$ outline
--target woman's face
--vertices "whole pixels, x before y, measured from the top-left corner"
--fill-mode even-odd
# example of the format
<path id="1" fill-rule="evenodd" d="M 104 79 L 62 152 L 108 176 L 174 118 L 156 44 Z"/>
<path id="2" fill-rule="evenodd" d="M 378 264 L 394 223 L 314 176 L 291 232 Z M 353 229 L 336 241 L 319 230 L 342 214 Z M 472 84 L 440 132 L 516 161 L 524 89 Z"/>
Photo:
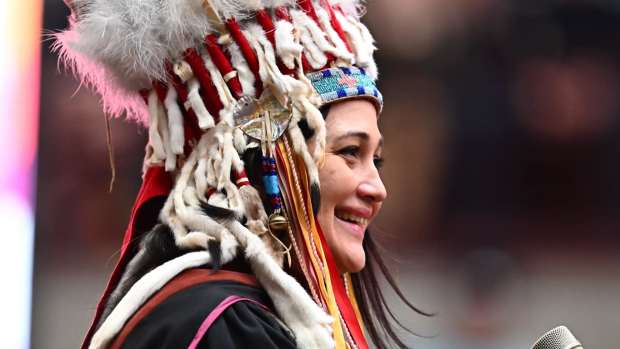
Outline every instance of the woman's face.
<path id="1" fill-rule="evenodd" d="M 365 266 L 365 255 L 362 245 L 365 232 L 369 224 L 377 215 L 386 196 L 386 190 L 381 180 L 378 169 L 382 161 L 382 137 L 377 124 L 377 115 L 375 107 L 368 101 L 359 99 L 340 102 L 332 105 L 326 118 L 327 136 L 325 161 L 319 171 L 321 200 L 318 219 L 328 245 L 333 255 L 340 272 L 358 272 Z"/>

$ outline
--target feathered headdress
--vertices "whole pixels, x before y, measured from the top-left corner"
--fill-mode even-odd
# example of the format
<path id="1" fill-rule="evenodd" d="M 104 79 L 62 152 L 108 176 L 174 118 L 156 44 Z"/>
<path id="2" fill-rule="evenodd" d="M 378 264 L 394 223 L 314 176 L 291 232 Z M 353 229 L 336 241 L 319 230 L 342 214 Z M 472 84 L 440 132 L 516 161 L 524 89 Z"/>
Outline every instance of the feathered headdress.
<path id="1" fill-rule="evenodd" d="M 222 263 L 230 262 L 241 249 L 258 279 L 272 299 L 278 315 L 294 332 L 299 348 L 367 348 L 354 295 L 347 292 L 347 284 L 338 273 L 315 220 L 319 186 L 317 165 L 322 161 L 326 130 L 319 107 L 326 103 L 352 97 L 368 98 L 380 109 L 383 102 L 374 82 L 378 73 L 373 59 L 374 43 L 369 31 L 359 20 L 359 2 L 350 0 L 72 0 L 69 30 L 58 34 L 56 46 L 62 59 L 83 81 L 100 93 L 105 111 L 114 116 L 124 114 L 147 126 L 149 138 L 144 165 L 144 180 L 124 241 L 121 258 L 102 300 L 106 301 L 131 257 L 136 217 L 146 202 L 157 195 L 167 197 L 158 219 L 169 227 L 179 249 L 196 250 L 163 264 L 137 281 L 96 330 L 90 329 L 86 342 L 93 348 L 102 348 L 114 337 L 131 314 L 157 289 L 185 269 L 215 262 L 209 246 L 217 242 Z M 283 259 L 292 249 L 305 278 L 305 288 L 282 269 Z M 261 164 L 246 170 L 245 154 L 260 150 Z M 100 308 L 94 321 L 99 323 L 102 316 Z"/>

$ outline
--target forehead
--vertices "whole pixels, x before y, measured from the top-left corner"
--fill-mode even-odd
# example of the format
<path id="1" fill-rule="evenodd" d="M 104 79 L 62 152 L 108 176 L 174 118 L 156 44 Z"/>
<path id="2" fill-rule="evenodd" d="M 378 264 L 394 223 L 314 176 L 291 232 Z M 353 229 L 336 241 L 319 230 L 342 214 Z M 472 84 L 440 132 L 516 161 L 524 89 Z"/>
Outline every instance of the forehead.
<path id="1" fill-rule="evenodd" d="M 360 99 L 354 99 L 337 103 L 332 105 L 327 116 L 326 121 L 327 135 L 328 139 L 340 136 L 348 133 L 359 132 L 368 134 L 369 138 L 377 141 L 382 137 L 378 127 L 378 119 L 376 109 L 372 103 L 366 100 Z"/>

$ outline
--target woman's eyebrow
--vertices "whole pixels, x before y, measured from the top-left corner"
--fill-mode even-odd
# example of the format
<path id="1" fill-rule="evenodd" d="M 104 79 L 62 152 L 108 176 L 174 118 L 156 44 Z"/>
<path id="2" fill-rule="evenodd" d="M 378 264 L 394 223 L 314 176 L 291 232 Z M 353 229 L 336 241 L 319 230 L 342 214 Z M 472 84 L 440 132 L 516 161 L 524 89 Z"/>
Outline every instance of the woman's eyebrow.
<path id="1" fill-rule="evenodd" d="M 337 137 L 334 141 L 337 142 L 343 139 L 350 138 L 357 138 L 364 141 L 369 141 L 370 137 L 368 133 L 361 131 L 350 131 L 346 133 Z M 383 146 L 384 140 L 382 135 L 379 141 L 378 148 L 382 148 Z"/>

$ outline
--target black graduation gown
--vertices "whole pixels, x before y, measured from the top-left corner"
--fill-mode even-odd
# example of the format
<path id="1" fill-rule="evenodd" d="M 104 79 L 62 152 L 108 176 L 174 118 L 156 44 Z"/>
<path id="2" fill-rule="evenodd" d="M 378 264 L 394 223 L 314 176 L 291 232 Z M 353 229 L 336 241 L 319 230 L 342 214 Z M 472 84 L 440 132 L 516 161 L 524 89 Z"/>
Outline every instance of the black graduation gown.
<path id="1" fill-rule="evenodd" d="M 122 346 L 123 349 L 172 349 L 187 348 L 196 334 L 202 322 L 224 299 L 232 295 L 251 299 L 272 309 L 271 302 L 264 290 L 234 281 L 211 281 L 189 287 L 172 295 L 158 305 L 136 325 L 126 338 Z M 197 347 L 203 349 L 278 348 L 291 349 L 296 348 L 295 341 L 290 331 L 281 324 L 273 313 L 254 303 L 243 301 L 234 304 L 225 310 L 215 321 L 202 338 Z"/>

